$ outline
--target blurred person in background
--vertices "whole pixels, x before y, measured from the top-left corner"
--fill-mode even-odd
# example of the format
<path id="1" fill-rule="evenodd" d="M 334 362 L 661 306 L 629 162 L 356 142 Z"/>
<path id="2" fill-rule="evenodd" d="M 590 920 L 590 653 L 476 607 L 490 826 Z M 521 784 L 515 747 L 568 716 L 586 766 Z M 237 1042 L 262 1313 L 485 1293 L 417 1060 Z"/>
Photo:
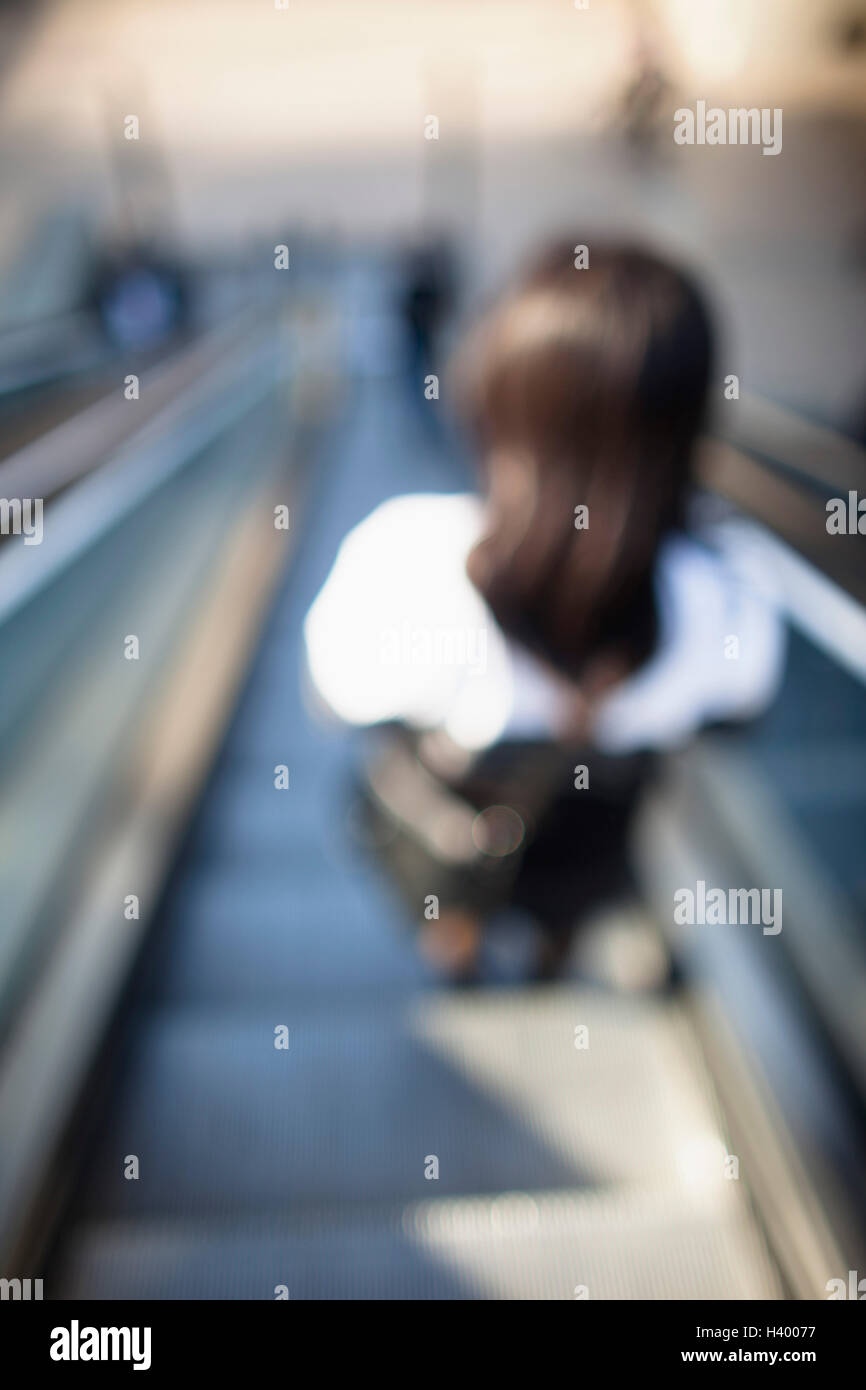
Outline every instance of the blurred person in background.
<path id="1" fill-rule="evenodd" d="M 444 236 L 436 236 L 411 248 L 405 256 L 404 281 L 400 305 L 405 328 L 407 366 L 414 386 L 430 372 L 438 372 L 442 334 L 456 303 L 456 273 L 452 248 Z M 417 397 L 417 390 L 413 390 L 413 397 Z"/>
<path id="2" fill-rule="evenodd" d="M 480 495 L 409 495 L 388 499 L 347 536 L 305 623 L 311 681 L 326 704 L 343 720 L 363 726 L 389 722 L 411 732 L 418 760 L 474 810 L 487 814 L 488 838 L 509 837 L 507 812 L 520 829 L 511 846 L 485 845 L 488 855 L 513 859 L 507 901 L 529 913 L 538 926 L 535 976 L 553 977 L 562 969 L 576 922 L 626 882 L 628 830 L 655 752 L 676 747 L 705 725 L 754 717 L 770 702 L 781 680 L 784 640 L 769 580 L 735 523 L 701 523 L 693 498 L 692 461 L 707 402 L 713 350 L 711 325 L 700 295 L 687 277 L 652 254 L 629 246 L 592 247 L 590 267 L 578 270 L 571 245 L 553 245 L 483 319 L 458 353 L 456 377 L 480 460 Z M 491 895 L 452 875 L 438 919 L 423 923 L 425 953 L 454 979 L 475 979 Z M 436 881 L 432 866 L 417 879 L 422 894 Z M 571 780 L 571 758 L 587 768 L 585 780 Z"/>
<path id="3" fill-rule="evenodd" d="M 116 247 L 100 255 L 91 274 L 86 297 L 88 306 L 96 315 L 103 332 L 111 344 L 119 350 L 145 351 L 163 346 L 187 327 L 190 308 L 189 277 L 175 261 L 155 248 L 136 243 Z"/>

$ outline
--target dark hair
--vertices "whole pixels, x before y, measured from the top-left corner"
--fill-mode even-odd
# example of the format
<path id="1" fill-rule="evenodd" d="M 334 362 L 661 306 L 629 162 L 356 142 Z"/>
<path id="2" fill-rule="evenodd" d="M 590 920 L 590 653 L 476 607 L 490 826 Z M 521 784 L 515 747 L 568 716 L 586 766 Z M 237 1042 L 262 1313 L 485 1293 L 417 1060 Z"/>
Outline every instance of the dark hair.
<path id="1" fill-rule="evenodd" d="M 466 569 L 503 629 L 569 676 L 577 677 L 592 657 L 613 652 L 633 668 L 649 656 L 656 638 L 652 567 L 661 538 L 682 523 L 694 445 L 704 411 L 712 352 L 711 329 L 700 295 L 684 275 L 647 252 L 629 247 L 591 247 L 589 268 L 577 269 L 572 245 L 555 245 L 479 324 L 458 360 L 465 405 L 481 451 L 491 514 L 490 528 L 470 554 Z M 588 529 L 575 529 L 575 507 L 588 507 Z"/>

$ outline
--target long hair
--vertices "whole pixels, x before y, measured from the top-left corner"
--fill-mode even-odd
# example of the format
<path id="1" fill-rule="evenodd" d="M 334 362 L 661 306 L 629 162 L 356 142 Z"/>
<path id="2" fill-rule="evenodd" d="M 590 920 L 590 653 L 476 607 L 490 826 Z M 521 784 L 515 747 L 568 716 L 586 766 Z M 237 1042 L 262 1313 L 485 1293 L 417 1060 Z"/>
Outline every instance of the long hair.
<path id="1" fill-rule="evenodd" d="M 502 628 L 567 676 L 577 679 L 593 657 L 615 653 L 631 670 L 649 657 L 656 635 L 652 566 L 663 536 L 682 523 L 694 445 L 704 411 L 712 354 L 711 328 L 701 298 L 687 277 L 649 253 L 630 247 L 592 248 L 589 268 L 577 270 L 571 245 L 553 247 L 480 323 L 458 358 L 459 387 L 481 455 L 490 525 L 469 556 L 466 569 Z"/>

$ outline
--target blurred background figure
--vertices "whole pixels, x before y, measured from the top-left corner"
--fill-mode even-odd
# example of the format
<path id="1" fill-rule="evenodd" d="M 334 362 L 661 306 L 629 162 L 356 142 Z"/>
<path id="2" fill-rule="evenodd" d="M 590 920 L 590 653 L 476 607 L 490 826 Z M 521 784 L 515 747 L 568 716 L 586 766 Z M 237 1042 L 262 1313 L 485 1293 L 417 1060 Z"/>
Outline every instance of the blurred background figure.
<path id="1" fill-rule="evenodd" d="M 405 258 L 405 278 L 402 296 L 402 309 L 406 330 L 408 364 L 411 378 L 416 385 L 441 365 L 442 334 L 455 307 L 456 277 L 453 253 L 445 237 L 411 247 Z"/>
<path id="2" fill-rule="evenodd" d="M 672 88 L 664 73 L 650 38 L 644 34 L 637 43 L 632 75 L 622 95 L 622 116 L 624 131 L 638 158 L 656 153 L 666 135 L 667 102 Z"/>
<path id="3" fill-rule="evenodd" d="M 94 266 L 87 296 L 98 317 L 106 337 L 116 350 L 142 350 L 162 346 L 183 330 L 188 321 L 189 303 L 188 278 L 182 269 L 167 259 L 145 249 L 132 247 L 104 258 Z"/>

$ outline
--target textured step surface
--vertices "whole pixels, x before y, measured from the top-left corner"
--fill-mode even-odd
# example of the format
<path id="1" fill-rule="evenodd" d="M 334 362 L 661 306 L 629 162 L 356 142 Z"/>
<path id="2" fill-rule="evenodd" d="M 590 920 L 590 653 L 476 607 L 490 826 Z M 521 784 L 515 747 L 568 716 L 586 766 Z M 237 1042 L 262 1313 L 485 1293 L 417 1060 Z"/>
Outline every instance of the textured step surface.
<path id="1" fill-rule="evenodd" d="M 208 1010 L 152 1015 L 142 1024 L 119 1104 L 106 1119 L 82 1206 L 92 1215 L 215 1215 L 270 1204 L 334 1204 L 420 1199 L 430 1190 L 423 1171 L 429 1154 L 439 1158 L 438 1192 L 453 1194 L 621 1184 L 679 1186 L 689 1165 L 704 1164 L 696 1179 L 723 1185 L 724 1150 L 708 1094 L 685 1054 L 683 1036 L 665 1008 L 612 1001 L 569 989 L 531 997 L 516 991 L 480 998 L 427 997 L 413 1004 L 291 1012 L 268 1006 L 243 1017 Z M 274 1049 L 274 1028 L 283 1023 L 291 1029 L 289 1051 Z M 141 1161 L 138 1181 L 125 1180 L 122 1161 L 130 1153 Z M 574 1049 L 574 1028 L 589 1028 L 589 1050 Z"/>
<path id="2" fill-rule="evenodd" d="M 394 922 L 393 905 L 385 894 L 379 903 L 375 884 L 336 868 L 321 851 L 298 861 L 290 853 L 284 865 L 253 866 L 244 874 L 219 868 L 187 877 L 173 901 L 162 947 L 149 972 L 145 992 L 149 1003 L 164 1008 L 169 1005 L 249 1010 L 253 1007 L 286 1005 L 309 1007 L 316 998 L 335 1007 L 339 1000 L 369 998 L 372 1005 L 430 981 L 404 922 Z"/>
<path id="3" fill-rule="evenodd" d="M 688 1203 L 669 1192 L 507 1194 L 495 1198 L 430 1201 L 391 1209 L 372 1208 L 343 1216 L 331 1209 L 294 1215 L 271 1213 L 267 1219 L 203 1223 L 147 1221 L 91 1225 L 81 1233 L 50 1297 L 66 1298 L 272 1299 L 281 1284 L 293 1299 L 544 1299 L 776 1299 L 782 1296 L 777 1277 L 755 1229 L 731 1193 L 727 1211 L 709 1211 L 698 1201 Z"/>

